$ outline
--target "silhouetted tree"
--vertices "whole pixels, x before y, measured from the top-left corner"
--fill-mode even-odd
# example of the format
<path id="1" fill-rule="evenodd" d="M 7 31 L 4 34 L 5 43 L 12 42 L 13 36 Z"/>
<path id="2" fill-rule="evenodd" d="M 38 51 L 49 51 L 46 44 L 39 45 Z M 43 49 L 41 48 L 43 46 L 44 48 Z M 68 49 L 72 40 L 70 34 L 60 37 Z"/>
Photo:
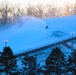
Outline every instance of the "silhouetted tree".
<path id="1" fill-rule="evenodd" d="M 74 50 L 69 57 L 68 62 L 68 70 L 75 73 L 73 74 L 76 75 L 76 50 Z"/>
<path id="2" fill-rule="evenodd" d="M 60 75 L 64 73 L 65 69 L 65 60 L 63 52 L 58 48 L 56 47 L 57 48 L 53 49 L 51 53 L 46 60 L 46 65 L 48 74 L 51 75 L 53 73 L 58 74 L 56 75 Z"/>
<path id="3" fill-rule="evenodd" d="M 4 72 L 5 70 L 7 75 L 8 75 L 9 70 L 16 64 L 15 62 L 17 61 L 14 60 L 14 56 L 11 48 L 9 47 L 4 47 L 3 49 L 3 53 L 1 55 L 2 62 L 0 63 L 3 63 L 5 67 Z"/>
<path id="4" fill-rule="evenodd" d="M 30 75 L 36 75 L 36 58 L 32 56 L 26 56 L 28 57 L 24 57 L 23 61 L 22 61 L 25 66 L 24 69 L 26 72 L 25 74 Z"/>

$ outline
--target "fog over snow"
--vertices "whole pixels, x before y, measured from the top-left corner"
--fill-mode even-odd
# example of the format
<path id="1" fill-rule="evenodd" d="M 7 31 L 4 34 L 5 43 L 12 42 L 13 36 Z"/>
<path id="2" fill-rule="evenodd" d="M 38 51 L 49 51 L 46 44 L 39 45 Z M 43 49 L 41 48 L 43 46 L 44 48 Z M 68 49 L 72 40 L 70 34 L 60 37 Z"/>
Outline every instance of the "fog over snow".
<path id="1" fill-rule="evenodd" d="M 71 37 L 72 37 L 72 36 L 71 32 L 74 31 L 74 33 L 75 31 L 74 36 L 76 36 L 76 15 L 74 15 L 72 16 L 62 17 L 58 18 L 54 18 L 44 19 L 42 20 L 38 18 L 26 16 L 23 16 L 17 19 L 15 19 L 16 23 L 15 21 L 15 25 L 14 25 L 8 29 L 4 30 L 0 32 L 0 51 L 2 51 L 4 46 L 5 46 L 4 40 L 8 40 L 7 46 L 10 46 L 12 49 L 15 55 L 16 54 L 23 52 L 26 52 L 32 49 L 33 49 L 43 46 L 50 44 L 52 44 L 62 40 L 67 39 Z M 46 29 L 46 26 L 48 26 L 48 29 Z"/>

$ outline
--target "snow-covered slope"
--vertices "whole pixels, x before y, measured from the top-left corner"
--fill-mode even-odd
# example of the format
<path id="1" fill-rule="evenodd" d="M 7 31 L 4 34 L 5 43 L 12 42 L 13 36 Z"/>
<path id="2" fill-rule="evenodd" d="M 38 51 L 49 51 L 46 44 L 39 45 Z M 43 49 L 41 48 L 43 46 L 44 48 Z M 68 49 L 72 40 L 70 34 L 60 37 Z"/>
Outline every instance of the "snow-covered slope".
<path id="1" fill-rule="evenodd" d="M 73 33 L 73 30 L 76 34 L 76 15 L 72 15 L 74 16 L 68 16 L 57 18 L 53 18 L 49 19 L 51 18 L 47 19 L 44 19 L 44 22 L 47 24 L 51 31 L 59 31 L 69 34 L 70 36 L 72 31 Z"/>
<path id="2" fill-rule="evenodd" d="M 58 18 L 55 18 L 42 20 L 37 18 L 31 17 L 26 17 L 28 16 L 24 17 L 24 16 L 17 19 L 16 18 L 16 22 L 15 25 L 11 27 L 8 29 L 4 30 L 0 32 L 0 51 L 2 51 L 2 50 L 5 45 L 4 40 L 8 40 L 7 46 L 10 46 L 12 49 L 14 53 L 14 54 L 18 54 L 19 53 L 28 51 L 32 49 L 40 47 L 45 45 L 54 43 L 68 38 L 72 37 L 71 31 L 72 32 L 73 30 L 76 34 L 76 28 L 75 30 L 76 26 L 76 15 L 71 16 Z M 46 26 L 50 27 L 48 28 L 50 29 L 46 29 Z M 75 33 L 74 36 L 76 35 Z"/>
<path id="3" fill-rule="evenodd" d="M 46 40 L 47 34 L 47 32 L 45 28 L 46 26 L 45 22 L 40 19 L 32 17 L 22 17 L 17 20 L 16 21 L 15 25 L 11 27 L 8 29 L 4 30 L 0 32 L 0 51 L 2 51 L 2 50 L 5 45 L 4 40 L 8 40 L 8 42 L 7 46 L 10 46 L 15 54 L 19 52 L 19 54 L 22 50 L 22 53 L 24 49 L 26 53 L 26 49 L 28 49 L 28 50 L 32 47 L 36 47 L 34 46 L 40 43 L 45 40 Z"/>

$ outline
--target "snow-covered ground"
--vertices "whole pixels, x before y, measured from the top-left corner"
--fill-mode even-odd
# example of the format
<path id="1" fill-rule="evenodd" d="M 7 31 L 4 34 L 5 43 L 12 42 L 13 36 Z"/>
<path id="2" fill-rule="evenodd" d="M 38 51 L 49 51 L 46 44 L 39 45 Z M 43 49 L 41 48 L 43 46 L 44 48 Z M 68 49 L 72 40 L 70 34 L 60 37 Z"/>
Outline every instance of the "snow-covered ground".
<path id="1" fill-rule="evenodd" d="M 24 52 L 26 52 L 33 49 L 43 46 L 55 43 L 61 41 L 65 39 L 71 38 L 72 37 L 72 33 L 70 32 L 74 32 L 74 38 L 76 35 L 76 15 L 74 15 L 72 16 L 62 17 L 58 18 L 46 19 L 42 20 L 38 18 L 30 17 L 25 16 L 24 18 L 24 16 L 20 18 L 17 20 L 16 21 L 15 25 L 14 25 L 11 27 L 7 29 L 0 32 L 0 52 L 2 52 L 3 48 L 5 45 L 4 40 L 8 40 L 7 46 L 10 46 L 12 49 L 14 53 L 14 54 L 18 54 Z M 46 29 L 46 26 L 48 26 L 48 29 Z"/>

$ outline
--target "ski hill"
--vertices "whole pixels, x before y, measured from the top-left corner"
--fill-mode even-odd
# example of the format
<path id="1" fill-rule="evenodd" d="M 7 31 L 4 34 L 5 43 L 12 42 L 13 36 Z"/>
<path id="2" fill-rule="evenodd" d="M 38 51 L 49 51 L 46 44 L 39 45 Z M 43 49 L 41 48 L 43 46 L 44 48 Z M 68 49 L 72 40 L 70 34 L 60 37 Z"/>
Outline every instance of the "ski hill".
<path id="1" fill-rule="evenodd" d="M 3 48 L 3 47 L 8 46 L 10 46 L 12 48 L 13 52 L 15 55 L 19 54 L 33 50 L 35 50 L 35 49 L 50 45 L 54 44 L 58 42 L 59 42 L 73 38 L 75 38 L 76 36 L 76 15 L 71 15 L 73 16 L 69 16 L 63 17 L 55 18 L 41 19 L 33 17 L 23 16 L 17 19 L 14 20 L 16 21 L 15 24 L 7 29 L 0 31 L 0 52 L 2 52 Z M 8 42 L 5 46 L 5 42 L 3 41 L 8 40 Z M 49 26 L 48 27 L 48 28 L 45 27 Z M 74 34 L 71 33 L 74 32 Z M 75 44 L 76 46 L 76 43 Z"/>

